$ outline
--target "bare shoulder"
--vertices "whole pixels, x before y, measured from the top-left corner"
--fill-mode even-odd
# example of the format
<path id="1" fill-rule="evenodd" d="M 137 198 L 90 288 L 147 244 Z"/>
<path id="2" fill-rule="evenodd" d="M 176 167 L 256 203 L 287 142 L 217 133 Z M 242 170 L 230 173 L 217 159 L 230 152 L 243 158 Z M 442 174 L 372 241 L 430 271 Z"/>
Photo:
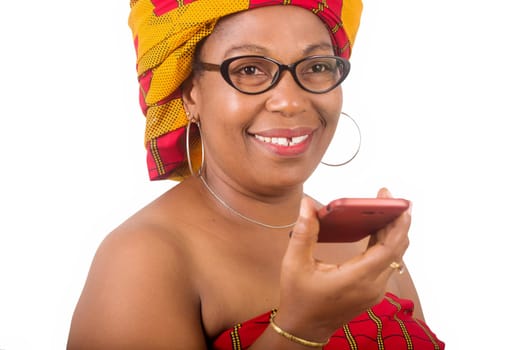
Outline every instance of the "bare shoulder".
<path id="1" fill-rule="evenodd" d="M 205 349 L 205 339 L 202 332 L 199 308 L 199 297 L 191 277 L 190 262 L 183 236 L 176 233 L 176 226 L 168 225 L 160 204 L 154 204 L 152 208 L 146 208 L 131 218 L 106 237 L 96 252 L 86 283 L 73 316 L 67 349 L 86 349 L 143 348 L 154 349 L 167 348 L 176 349 L 176 343 L 186 349 Z"/>

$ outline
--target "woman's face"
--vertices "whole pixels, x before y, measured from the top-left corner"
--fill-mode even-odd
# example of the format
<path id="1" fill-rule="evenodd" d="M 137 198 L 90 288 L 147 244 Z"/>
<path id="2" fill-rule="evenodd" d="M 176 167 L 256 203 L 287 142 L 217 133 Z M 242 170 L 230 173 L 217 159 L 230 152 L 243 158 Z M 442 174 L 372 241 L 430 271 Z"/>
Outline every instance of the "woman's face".
<path id="1" fill-rule="evenodd" d="M 334 133 L 342 105 L 342 93 L 340 87 L 324 94 L 316 94 L 305 91 L 295 82 L 289 71 L 285 71 L 277 85 L 266 92 L 256 95 L 249 95 L 239 92 L 227 83 L 218 71 L 200 71 L 195 74 L 185 94 L 185 103 L 191 114 L 200 120 L 205 150 L 206 173 L 212 172 L 254 191 L 282 190 L 282 186 L 301 185 L 312 173 L 321 159 Z M 257 55 L 269 57 L 285 64 L 291 64 L 305 57 L 315 55 L 333 55 L 333 50 L 329 33 L 321 20 L 311 12 L 295 6 L 270 6 L 236 14 L 221 20 L 214 31 L 203 44 L 198 59 L 203 62 L 219 64 L 226 59 L 243 55 Z"/>

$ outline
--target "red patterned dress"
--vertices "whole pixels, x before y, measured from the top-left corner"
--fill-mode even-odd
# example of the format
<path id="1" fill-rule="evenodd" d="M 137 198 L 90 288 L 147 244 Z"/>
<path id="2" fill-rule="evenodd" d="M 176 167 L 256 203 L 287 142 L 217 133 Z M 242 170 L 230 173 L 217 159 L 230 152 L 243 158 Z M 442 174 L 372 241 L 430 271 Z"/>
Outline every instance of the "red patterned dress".
<path id="1" fill-rule="evenodd" d="M 412 317 L 414 305 L 411 300 L 401 299 L 388 292 L 382 302 L 374 306 L 352 320 L 334 333 L 329 342 L 323 349 L 330 350 L 443 350 L 445 346 L 428 327 L 425 323 Z M 262 334 L 269 324 L 269 317 L 274 310 L 237 325 L 218 336 L 213 342 L 212 349 L 217 350 L 238 350 L 247 349 Z"/>

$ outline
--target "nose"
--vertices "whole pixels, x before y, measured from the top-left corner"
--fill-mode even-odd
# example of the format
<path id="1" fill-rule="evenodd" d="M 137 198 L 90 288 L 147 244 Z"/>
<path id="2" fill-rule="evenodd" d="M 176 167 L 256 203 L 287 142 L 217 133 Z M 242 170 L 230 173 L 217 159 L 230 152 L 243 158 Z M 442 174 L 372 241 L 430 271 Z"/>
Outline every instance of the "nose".
<path id="1" fill-rule="evenodd" d="M 285 116 L 291 116 L 305 111 L 308 101 L 307 96 L 308 92 L 302 89 L 297 83 L 289 70 L 284 70 L 281 75 L 279 80 L 276 85 L 271 90 L 267 91 L 268 97 L 266 101 L 266 109 L 271 112 L 280 113 Z"/>

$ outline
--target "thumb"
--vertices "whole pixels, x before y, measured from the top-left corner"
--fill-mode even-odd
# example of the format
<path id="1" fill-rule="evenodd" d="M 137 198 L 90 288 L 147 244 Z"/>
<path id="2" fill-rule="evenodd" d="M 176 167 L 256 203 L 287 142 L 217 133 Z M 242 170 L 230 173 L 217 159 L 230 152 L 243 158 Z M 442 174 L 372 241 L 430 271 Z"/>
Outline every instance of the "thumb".
<path id="1" fill-rule="evenodd" d="M 300 208 L 299 216 L 293 230 L 288 246 L 285 259 L 289 262 L 298 263 L 306 263 L 313 260 L 313 251 L 318 238 L 319 225 L 315 206 L 313 201 L 307 197 L 303 197 Z"/>

